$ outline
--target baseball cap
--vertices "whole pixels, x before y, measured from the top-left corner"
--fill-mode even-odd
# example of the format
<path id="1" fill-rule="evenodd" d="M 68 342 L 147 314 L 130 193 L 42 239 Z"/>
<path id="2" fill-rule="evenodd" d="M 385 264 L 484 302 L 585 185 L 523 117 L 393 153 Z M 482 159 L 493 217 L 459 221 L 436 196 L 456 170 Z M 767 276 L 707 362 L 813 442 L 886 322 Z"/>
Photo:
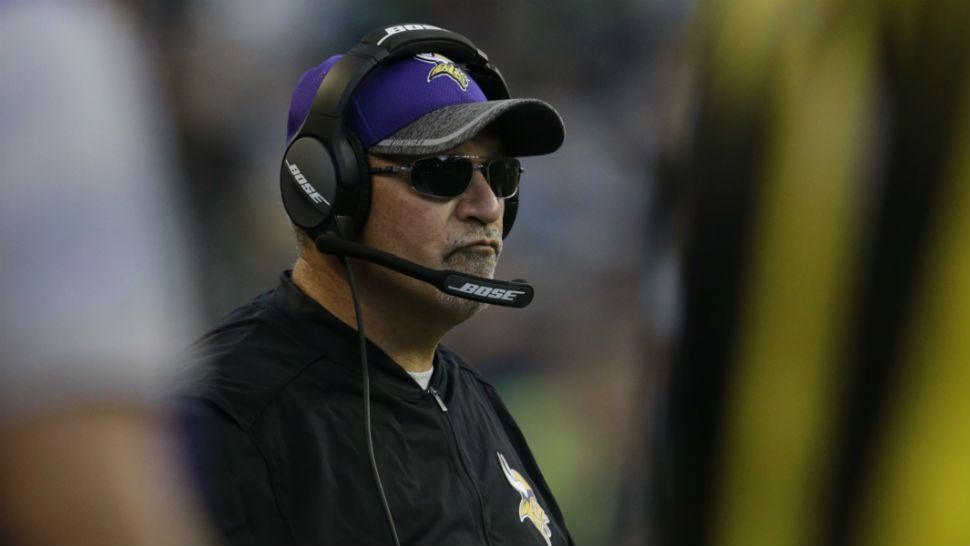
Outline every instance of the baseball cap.
<path id="1" fill-rule="evenodd" d="M 400 155 L 425 155 L 443 152 L 469 140 L 487 126 L 494 128 L 503 144 L 505 155 L 517 157 L 548 154 L 559 148 L 564 138 L 564 128 L 561 116 L 551 105 L 539 99 L 527 98 L 488 100 L 474 79 L 443 55 L 424 53 L 413 57 L 378 66 L 371 70 L 357 87 L 345 112 L 345 124 L 358 136 L 364 149 L 370 152 Z M 343 55 L 335 55 L 303 74 L 294 90 L 289 110 L 287 142 L 293 141 L 309 111 L 321 81 Z"/>

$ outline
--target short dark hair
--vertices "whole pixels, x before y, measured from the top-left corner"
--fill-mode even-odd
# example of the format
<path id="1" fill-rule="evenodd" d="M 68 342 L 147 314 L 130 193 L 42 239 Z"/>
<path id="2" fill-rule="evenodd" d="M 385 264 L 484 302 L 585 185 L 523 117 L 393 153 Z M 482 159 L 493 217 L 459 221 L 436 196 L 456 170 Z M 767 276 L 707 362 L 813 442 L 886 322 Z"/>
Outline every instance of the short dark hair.
<path id="1" fill-rule="evenodd" d="M 297 244 L 297 250 L 302 256 L 303 252 L 313 248 L 314 244 L 309 235 L 305 230 L 296 225 L 291 223 L 294 234 Z"/>

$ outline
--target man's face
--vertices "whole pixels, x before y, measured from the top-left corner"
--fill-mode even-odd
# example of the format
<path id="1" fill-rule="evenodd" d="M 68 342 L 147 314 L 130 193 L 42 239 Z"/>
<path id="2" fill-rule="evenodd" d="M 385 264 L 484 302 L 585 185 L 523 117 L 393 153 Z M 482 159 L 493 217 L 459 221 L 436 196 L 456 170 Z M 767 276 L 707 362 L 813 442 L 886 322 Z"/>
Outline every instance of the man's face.
<path id="1" fill-rule="evenodd" d="M 482 173 L 476 170 L 468 187 L 462 195 L 453 199 L 439 199 L 420 195 L 410 186 L 407 173 L 378 174 L 373 176 L 373 190 L 370 215 L 361 235 L 362 243 L 434 269 L 451 269 L 489 278 L 493 276 L 502 245 L 504 201 L 495 196 Z M 442 310 L 469 316 L 484 305 L 440 293 L 433 287 L 374 266 L 368 266 L 367 276 L 373 278 L 385 297 L 399 297 Z M 500 156 L 500 141 L 493 135 L 484 132 L 471 140 L 441 155 L 457 155 L 476 156 L 472 161 L 477 165 L 489 159 Z M 417 157 L 398 162 L 372 155 L 368 158 L 371 166 L 409 165 Z"/>

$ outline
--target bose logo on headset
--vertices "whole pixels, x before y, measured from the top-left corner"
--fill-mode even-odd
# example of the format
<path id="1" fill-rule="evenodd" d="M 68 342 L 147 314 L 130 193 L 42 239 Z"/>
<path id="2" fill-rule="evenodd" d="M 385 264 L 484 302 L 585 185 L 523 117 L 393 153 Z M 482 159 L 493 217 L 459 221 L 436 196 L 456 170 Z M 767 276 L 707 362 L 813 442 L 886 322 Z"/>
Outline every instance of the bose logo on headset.
<path id="1" fill-rule="evenodd" d="M 323 202 L 329 206 L 332 204 L 328 201 L 309 183 L 296 165 L 289 163 L 285 158 L 284 161 L 296 181 L 311 200 L 315 203 Z"/>
<path id="2" fill-rule="evenodd" d="M 425 24 L 407 24 L 403 25 L 398 25 L 385 28 L 386 35 L 381 38 L 375 45 L 380 45 L 381 43 L 392 35 L 407 31 L 420 30 L 443 30 L 439 27 Z"/>
<path id="3" fill-rule="evenodd" d="M 463 286 L 457 288 L 453 287 L 448 287 L 452 290 L 486 297 L 492 299 L 510 301 L 514 301 L 518 295 L 524 294 L 524 291 L 501 289 L 488 287 L 466 282 Z"/>

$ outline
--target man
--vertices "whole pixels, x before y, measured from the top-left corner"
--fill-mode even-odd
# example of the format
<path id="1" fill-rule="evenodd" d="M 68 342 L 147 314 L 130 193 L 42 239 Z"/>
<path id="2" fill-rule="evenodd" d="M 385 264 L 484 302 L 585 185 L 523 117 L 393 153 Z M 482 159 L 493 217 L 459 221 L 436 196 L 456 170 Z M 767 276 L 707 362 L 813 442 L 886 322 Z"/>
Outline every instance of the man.
<path id="1" fill-rule="evenodd" d="M 352 261 L 359 290 L 353 294 L 345 268 L 337 258 L 319 253 L 308 235 L 297 228 L 300 254 L 292 270 L 283 273 L 278 287 L 232 313 L 198 342 L 203 375 L 186 397 L 185 421 L 195 433 L 197 473 L 215 522 L 228 544 L 436 544 L 573 544 L 558 507 L 518 427 L 491 385 L 439 341 L 449 331 L 485 305 L 439 292 L 430 285 L 370 263 Z M 491 278 L 502 248 L 507 198 L 516 194 L 520 169 L 514 156 L 551 153 L 564 139 L 561 118 L 548 104 L 534 99 L 488 101 L 474 79 L 444 56 L 426 52 L 372 68 L 357 88 L 345 115 L 346 127 L 361 141 L 371 172 L 370 212 L 354 234 L 343 234 L 353 241 L 428 267 Z M 289 142 L 297 137 L 322 80 L 341 57 L 336 55 L 303 75 L 294 93 L 289 117 Z M 366 350 L 372 412 L 368 421 L 365 410 L 354 298 L 358 298 L 366 326 Z M 369 458 L 365 425 L 372 426 L 374 460 Z M 377 469 L 383 489 L 374 481 Z"/>

